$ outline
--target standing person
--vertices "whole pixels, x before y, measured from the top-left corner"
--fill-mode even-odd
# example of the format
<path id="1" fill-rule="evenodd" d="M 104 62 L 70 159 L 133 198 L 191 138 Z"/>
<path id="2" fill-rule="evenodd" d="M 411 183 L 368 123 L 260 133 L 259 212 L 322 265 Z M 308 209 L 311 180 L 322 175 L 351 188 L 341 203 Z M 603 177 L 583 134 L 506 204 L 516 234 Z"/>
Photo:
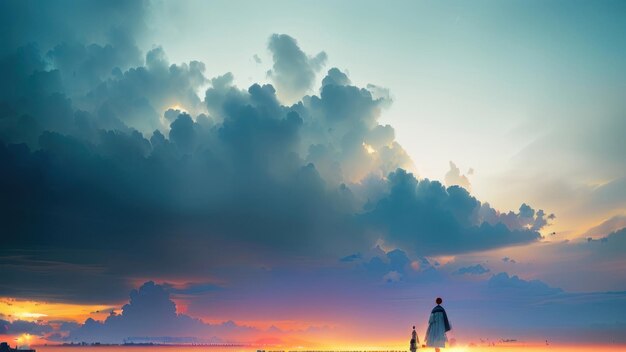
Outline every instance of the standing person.
<path id="1" fill-rule="evenodd" d="M 413 326 L 412 337 L 410 341 L 410 351 L 412 352 L 416 352 L 418 344 L 419 344 L 419 340 L 416 333 L 415 326 Z"/>
<path id="2" fill-rule="evenodd" d="M 431 312 L 429 319 L 429 323 L 425 338 L 427 346 L 434 347 L 437 352 L 439 352 L 441 347 L 445 347 L 445 343 L 447 342 L 446 331 L 452 330 L 446 313 L 443 307 L 441 307 L 442 299 L 437 297 L 436 302 L 437 306 L 435 306 Z"/>

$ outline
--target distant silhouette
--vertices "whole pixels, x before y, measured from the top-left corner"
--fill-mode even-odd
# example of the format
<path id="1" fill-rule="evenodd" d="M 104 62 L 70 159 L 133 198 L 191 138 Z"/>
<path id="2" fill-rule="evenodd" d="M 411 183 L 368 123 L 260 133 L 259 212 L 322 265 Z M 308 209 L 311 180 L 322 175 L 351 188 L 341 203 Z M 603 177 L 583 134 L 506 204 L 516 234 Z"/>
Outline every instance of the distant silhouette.
<path id="1" fill-rule="evenodd" d="M 416 351 L 418 347 L 419 341 L 415 328 L 415 326 L 413 326 L 412 336 L 410 342 L 410 350 L 411 352 L 415 352 Z"/>
<path id="2" fill-rule="evenodd" d="M 35 352 L 35 350 L 31 349 L 19 349 L 16 345 L 16 348 L 11 348 L 8 343 L 4 342 L 0 343 L 0 352 Z"/>
<path id="3" fill-rule="evenodd" d="M 447 342 L 446 332 L 452 329 L 451 328 L 445 309 L 439 305 L 443 302 L 441 298 L 437 298 L 436 301 L 437 305 L 431 312 L 429 319 L 429 323 L 425 338 L 427 346 L 434 347 L 437 352 L 439 352 L 441 347 L 445 347 L 445 343 Z"/>

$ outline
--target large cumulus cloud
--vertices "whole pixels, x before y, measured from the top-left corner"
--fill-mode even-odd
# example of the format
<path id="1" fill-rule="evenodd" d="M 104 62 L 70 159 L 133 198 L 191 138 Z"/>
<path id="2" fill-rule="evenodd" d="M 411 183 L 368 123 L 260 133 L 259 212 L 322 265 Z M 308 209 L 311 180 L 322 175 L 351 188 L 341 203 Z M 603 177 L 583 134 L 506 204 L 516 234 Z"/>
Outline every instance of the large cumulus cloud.
<path id="1" fill-rule="evenodd" d="M 527 227 L 527 221 L 505 222 L 504 219 L 509 218 L 515 219 L 526 218 L 534 224 L 541 215 L 536 215 L 532 208 L 525 215 L 526 205 L 521 206 L 520 213 L 500 214 L 487 204 L 483 204 L 467 192 L 464 188 L 453 186 L 446 188 L 437 181 L 417 180 L 412 174 L 400 169 L 388 175 L 389 193 L 377 202 L 372 210 L 362 215 L 363 221 L 386 234 L 386 239 L 393 244 L 423 254 L 452 254 L 466 251 L 486 249 L 509 245 L 527 243 L 539 239 L 540 235 L 534 227 Z M 490 218 L 484 217 L 485 212 Z"/>
<path id="2" fill-rule="evenodd" d="M 410 158 L 395 138 L 394 127 L 379 123 L 382 111 L 391 102 L 386 89 L 372 85 L 364 88 L 353 85 L 347 74 L 336 68 L 329 69 L 317 94 L 308 95 L 326 54 L 309 57 L 289 35 L 274 35 L 269 39 L 275 62 L 271 74 L 274 84 L 254 84 L 244 90 L 234 85 L 231 72 L 215 78 L 205 77 L 205 64 L 197 61 L 172 65 L 159 46 L 142 56 L 134 44 L 135 27 L 122 34 L 112 26 L 108 32 L 41 44 L 19 44 L 0 58 L 0 71 L 12 78 L 3 81 L 0 91 L 0 186 L 0 218 L 3 236 L 2 259 L 19 264 L 20 274 L 1 272 L 0 279 L 14 279 L 16 291 L 3 287 L 1 293 L 14 293 L 42 278 L 58 296 L 79 297 L 77 285 L 66 284 L 73 279 L 60 271 L 35 271 L 41 262 L 58 263 L 60 267 L 97 268 L 90 293 L 103 285 L 117 288 L 109 299 L 117 299 L 125 286 L 119 277 L 218 273 L 221 266 L 265 265 L 269 256 L 274 264 L 304 257 L 332 258 L 333 262 L 347 254 L 368 251 L 380 240 L 414 254 L 458 253 L 536 241 L 549 216 L 524 204 L 518 213 L 501 213 L 476 199 L 459 187 L 444 187 L 436 181 L 420 180 L 404 170 L 413 167 Z M 283 93 L 294 99 L 293 105 L 284 105 Z M 196 93 L 207 84 L 203 96 Z M 93 297 L 85 291 L 82 299 Z M 21 290 L 36 295 L 37 290 Z"/>
<path id="3" fill-rule="evenodd" d="M 269 38 L 268 48 L 272 54 L 274 63 L 272 69 L 268 72 L 268 76 L 272 79 L 278 90 L 280 97 L 286 102 L 293 102 L 298 100 L 312 88 L 315 80 L 316 75 L 326 63 L 327 56 L 325 52 L 321 52 L 313 57 L 310 57 L 300 49 L 295 39 L 288 35 L 284 34 L 274 34 Z"/>

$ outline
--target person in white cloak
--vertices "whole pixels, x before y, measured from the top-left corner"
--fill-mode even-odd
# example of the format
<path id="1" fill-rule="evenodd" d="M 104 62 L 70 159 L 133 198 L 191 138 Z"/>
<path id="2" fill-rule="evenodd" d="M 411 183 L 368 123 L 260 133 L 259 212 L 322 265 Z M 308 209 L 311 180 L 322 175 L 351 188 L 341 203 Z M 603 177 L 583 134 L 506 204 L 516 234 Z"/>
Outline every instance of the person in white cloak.
<path id="1" fill-rule="evenodd" d="M 446 331 L 452 330 L 445 310 L 441 306 L 442 301 L 441 297 L 436 299 L 437 306 L 433 308 L 430 315 L 428 327 L 425 338 L 427 347 L 435 347 L 436 352 L 439 352 L 441 347 L 445 347 L 445 343 L 447 342 Z"/>

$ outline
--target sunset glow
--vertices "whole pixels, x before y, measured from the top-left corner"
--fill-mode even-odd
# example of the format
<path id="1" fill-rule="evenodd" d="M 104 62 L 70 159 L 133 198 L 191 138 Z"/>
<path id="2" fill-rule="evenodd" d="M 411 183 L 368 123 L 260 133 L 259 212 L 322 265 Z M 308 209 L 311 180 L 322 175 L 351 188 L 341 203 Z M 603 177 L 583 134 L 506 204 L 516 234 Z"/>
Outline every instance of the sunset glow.
<path id="1" fill-rule="evenodd" d="M 5 297 L 0 297 L 0 313 L 11 320 L 44 321 L 69 320 L 81 322 L 90 317 L 95 318 L 102 319 L 109 315 L 108 310 L 113 306 L 103 305 L 98 305 L 58 303 L 51 302 L 23 300 Z"/>
<path id="2" fill-rule="evenodd" d="M 2 352 L 31 347 L 40 352 L 154 352 L 159 351 L 267 352 L 371 352 L 626 351 L 626 2 L 615 0 L 404 1 L 90 0 L 0 0 L 0 344 Z"/>

